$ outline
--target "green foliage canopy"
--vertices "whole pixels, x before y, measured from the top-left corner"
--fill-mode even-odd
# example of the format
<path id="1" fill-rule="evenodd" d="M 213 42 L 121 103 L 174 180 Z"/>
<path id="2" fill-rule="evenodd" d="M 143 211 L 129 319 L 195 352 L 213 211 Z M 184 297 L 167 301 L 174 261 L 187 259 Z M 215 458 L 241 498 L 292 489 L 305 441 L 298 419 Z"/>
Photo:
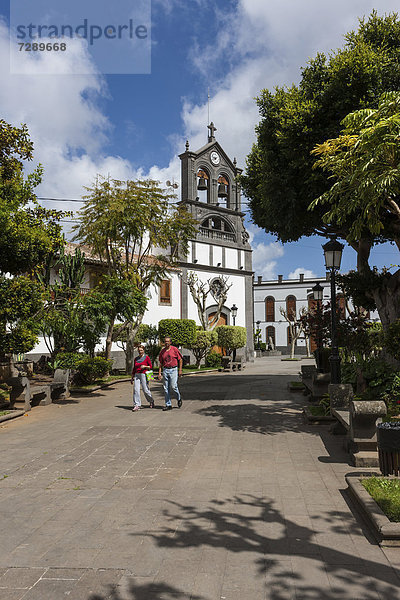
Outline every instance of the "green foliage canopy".
<path id="1" fill-rule="evenodd" d="M 247 340 L 247 335 L 246 328 L 240 326 L 220 325 L 215 330 L 217 334 L 218 345 L 226 350 L 229 355 L 233 350 L 246 346 Z"/>
<path id="2" fill-rule="evenodd" d="M 247 159 L 247 171 L 242 180 L 244 192 L 249 197 L 252 216 L 257 225 L 274 234 L 283 242 L 297 240 L 303 236 L 333 232 L 346 237 L 349 221 L 344 219 L 335 223 L 321 221 L 326 209 L 320 202 L 311 213 L 307 210 L 311 202 L 326 192 L 331 186 L 327 175 L 321 169 L 312 169 L 316 158 L 310 154 L 316 145 L 338 136 L 341 128 L 341 120 L 348 114 L 367 107 L 377 108 L 381 93 L 400 89 L 400 23 L 396 14 L 380 17 L 374 11 L 368 19 L 361 19 L 358 30 L 346 34 L 344 47 L 326 56 L 320 53 L 303 68 L 299 85 L 288 88 L 278 87 L 273 91 L 263 90 L 257 101 L 262 119 L 256 129 L 257 141 Z"/>
<path id="3" fill-rule="evenodd" d="M 31 161 L 33 157 L 33 144 L 29 137 L 26 125 L 14 127 L 0 118 L 0 273 L 9 273 L 14 275 L 34 271 L 45 261 L 47 256 L 57 251 L 64 244 L 59 223 L 59 218 L 66 213 L 45 210 L 38 205 L 34 191 L 35 187 L 41 182 L 43 169 L 40 165 L 24 179 L 24 161 Z"/>
<path id="4" fill-rule="evenodd" d="M 194 320 L 190 319 L 163 319 L 159 321 L 158 328 L 160 338 L 162 341 L 165 337 L 169 336 L 173 345 L 187 347 L 185 348 L 190 348 L 196 338 L 196 324 Z"/>
<path id="5" fill-rule="evenodd" d="M 212 347 L 217 344 L 218 338 L 217 334 L 215 330 L 209 330 L 197 329 L 194 341 L 192 343 L 189 348 L 191 349 L 195 357 L 197 367 L 200 368 L 201 360 L 206 357 L 206 356 Z"/>
<path id="6" fill-rule="evenodd" d="M 325 207 L 324 222 L 333 224 L 337 228 L 346 227 L 348 241 L 356 241 L 363 237 L 376 238 L 380 236 L 387 240 L 394 241 L 400 246 L 400 92 L 386 92 L 380 98 L 376 109 L 362 109 L 349 114 L 342 121 L 344 128 L 339 136 L 316 146 L 312 153 L 318 157 L 315 167 L 320 167 L 330 175 L 333 185 L 311 204 L 311 208 L 319 206 Z"/>

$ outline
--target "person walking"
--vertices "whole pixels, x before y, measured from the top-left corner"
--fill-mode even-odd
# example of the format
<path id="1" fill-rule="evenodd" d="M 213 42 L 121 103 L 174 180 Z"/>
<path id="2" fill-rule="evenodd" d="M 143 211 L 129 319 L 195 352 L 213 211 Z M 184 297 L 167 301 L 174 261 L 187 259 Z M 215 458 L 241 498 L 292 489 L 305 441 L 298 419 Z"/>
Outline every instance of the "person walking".
<path id="1" fill-rule="evenodd" d="M 166 411 L 172 409 L 171 400 L 171 390 L 177 395 L 177 405 L 179 409 L 182 405 L 182 400 L 178 385 L 178 379 L 182 374 L 182 364 L 183 360 L 180 351 L 176 347 L 171 344 L 171 338 L 168 336 L 164 338 L 165 347 L 161 351 L 159 355 L 159 373 L 158 378 L 160 381 L 163 377 L 164 382 L 163 384 L 165 396 L 165 406 L 162 410 Z"/>
<path id="2" fill-rule="evenodd" d="M 147 382 L 146 375 L 146 371 L 151 370 L 152 368 L 152 364 L 150 358 L 146 355 L 144 346 L 140 345 L 138 348 L 139 355 L 134 359 L 134 363 L 132 371 L 131 382 L 132 386 L 134 383 L 134 404 L 133 411 L 137 411 L 141 409 L 141 404 L 140 389 L 141 387 L 150 405 L 150 408 L 154 408 L 154 401 Z"/>

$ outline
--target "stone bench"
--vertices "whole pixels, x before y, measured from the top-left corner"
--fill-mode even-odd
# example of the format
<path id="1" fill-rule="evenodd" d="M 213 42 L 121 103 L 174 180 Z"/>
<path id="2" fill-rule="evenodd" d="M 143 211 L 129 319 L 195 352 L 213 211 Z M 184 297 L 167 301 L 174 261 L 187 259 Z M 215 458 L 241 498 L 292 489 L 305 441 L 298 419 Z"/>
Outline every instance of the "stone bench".
<path id="1" fill-rule="evenodd" d="M 347 452 L 349 452 L 354 466 L 359 467 L 379 467 L 379 461 L 377 447 L 377 439 L 376 430 L 377 422 L 381 422 L 381 417 L 385 416 L 387 411 L 384 401 L 362 401 L 351 400 L 349 404 L 349 408 L 341 407 L 335 408 L 331 406 L 331 413 L 337 420 L 340 427 L 333 430 L 333 433 L 345 433 L 346 437 L 344 446 Z"/>
<path id="2" fill-rule="evenodd" d="M 56 369 L 53 380 L 48 382 L 32 382 L 29 378 L 24 376 L 12 377 L 7 380 L 7 384 L 11 386 L 10 397 L 10 406 L 13 407 L 16 402 L 23 402 L 25 412 L 30 411 L 32 406 L 47 405 L 58 399 L 63 395 L 66 399 L 69 395 L 69 370 Z"/>
<path id="3" fill-rule="evenodd" d="M 223 356 L 221 360 L 221 366 L 219 369 L 220 373 L 222 371 L 226 372 L 243 370 L 245 367 L 245 362 L 244 357 L 239 357 L 234 360 L 233 361 L 231 356 Z"/>
<path id="4" fill-rule="evenodd" d="M 311 395 L 312 401 L 317 402 L 325 395 L 328 393 L 328 387 L 330 383 L 330 373 L 319 373 L 314 365 L 303 365 L 301 368 L 301 378 L 303 383 L 308 391 Z"/>
<path id="5" fill-rule="evenodd" d="M 241 370 L 245 368 L 245 363 L 243 358 L 241 357 L 233 361 L 232 360 L 231 366 L 233 371 L 237 370 L 237 371 Z"/>

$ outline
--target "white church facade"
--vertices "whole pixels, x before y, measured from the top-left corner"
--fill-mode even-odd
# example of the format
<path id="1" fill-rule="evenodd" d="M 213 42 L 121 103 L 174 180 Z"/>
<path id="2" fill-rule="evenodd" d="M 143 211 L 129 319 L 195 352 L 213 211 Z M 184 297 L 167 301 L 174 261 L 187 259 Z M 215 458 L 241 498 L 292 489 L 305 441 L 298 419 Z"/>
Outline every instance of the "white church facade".
<path id="1" fill-rule="evenodd" d="M 185 151 L 181 155 L 181 205 L 185 206 L 198 222 L 197 235 L 190 241 L 188 256 L 180 256 L 180 262 L 170 270 L 160 285 L 150 287 L 147 294 L 148 302 L 143 323 L 157 325 L 161 319 L 191 318 L 200 326 L 200 320 L 197 308 L 187 284 L 187 277 L 193 272 L 200 283 L 211 283 L 215 292 L 207 297 L 206 316 L 211 319 L 216 311 L 217 291 L 220 278 L 226 280 L 229 287 L 226 300 L 222 308 L 218 324 L 238 325 L 247 328 L 247 347 L 237 353 L 253 361 L 254 354 L 253 331 L 253 286 L 252 253 L 244 223 L 244 214 L 241 210 L 241 194 L 237 179 L 241 172 L 235 160 L 231 161 L 215 138 L 216 127 L 210 123 L 207 143 L 199 150 L 191 151 L 187 141 Z M 90 253 L 90 249 L 81 247 L 85 254 L 86 270 L 85 279 L 81 286 L 83 294 L 95 287 L 102 269 L 100 261 Z M 35 358 L 48 353 L 48 349 L 42 338 L 37 346 L 29 355 Z M 77 244 L 67 243 L 66 252 L 73 253 Z M 122 352 L 114 343 L 113 354 Z M 231 313 L 234 305 L 237 309 L 235 316 Z"/>

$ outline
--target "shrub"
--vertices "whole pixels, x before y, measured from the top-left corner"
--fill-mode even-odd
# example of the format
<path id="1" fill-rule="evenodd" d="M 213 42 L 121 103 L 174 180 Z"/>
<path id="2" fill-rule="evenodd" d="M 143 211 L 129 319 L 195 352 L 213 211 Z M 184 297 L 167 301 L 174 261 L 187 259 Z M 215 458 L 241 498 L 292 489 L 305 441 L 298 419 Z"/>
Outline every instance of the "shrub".
<path id="1" fill-rule="evenodd" d="M 400 319 L 399 319 L 388 326 L 384 335 L 384 345 L 387 351 L 391 356 L 397 360 L 400 360 Z"/>
<path id="2" fill-rule="evenodd" d="M 214 330 L 208 330 L 198 329 L 196 332 L 196 336 L 194 341 L 190 347 L 195 357 L 196 361 L 196 366 L 200 369 L 200 364 L 202 359 L 206 357 L 211 347 L 217 343 L 217 335 Z"/>
<path id="3" fill-rule="evenodd" d="M 63 369 L 77 369 L 79 361 L 80 361 L 87 356 L 78 353 L 70 352 L 59 352 L 56 356 L 51 366 L 52 366 L 54 370 L 58 368 Z"/>
<path id="4" fill-rule="evenodd" d="M 171 337 L 172 344 L 176 346 L 182 346 L 189 348 L 194 341 L 196 336 L 196 324 L 194 320 L 190 319 L 164 319 L 159 322 L 158 327 L 159 335 L 161 340 L 168 336 Z"/>
<path id="5" fill-rule="evenodd" d="M 389 416 L 398 415 L 400 412 L 400 373 L 395 373 L 391 381 L 387 386 L 381 397 L 381 398 L 386 404 Z"/>
<path id="6" fill-rule="evenodd" d="M 100 379 L 106 375 L 111 369 L 113 361 L 98 356 L 93 358 L 87 356 L 78 361 L 77 368 L 79 373 L 85 382 L 89 384 L 94 382 L 95 380 Z"/>
<path id="7" fill-rule="evenodd" d="M 222 354 L 218 352 L 212 351 L 210 352 L 209 352 L 205 359 L 205 366 L 211 368 L 221 367 Z"/>
<path id="8" fill-rule="evenodd" d="M 215 331 L 217 332 L 218 340 L 218 346 L 225 348 L 229 355 L 235 349 L 240 348 L 245 346 L 247 341 L 247 333 L 246 328 L 238 326 L 229 326 L 223 325 L 216 328 Z"/>

